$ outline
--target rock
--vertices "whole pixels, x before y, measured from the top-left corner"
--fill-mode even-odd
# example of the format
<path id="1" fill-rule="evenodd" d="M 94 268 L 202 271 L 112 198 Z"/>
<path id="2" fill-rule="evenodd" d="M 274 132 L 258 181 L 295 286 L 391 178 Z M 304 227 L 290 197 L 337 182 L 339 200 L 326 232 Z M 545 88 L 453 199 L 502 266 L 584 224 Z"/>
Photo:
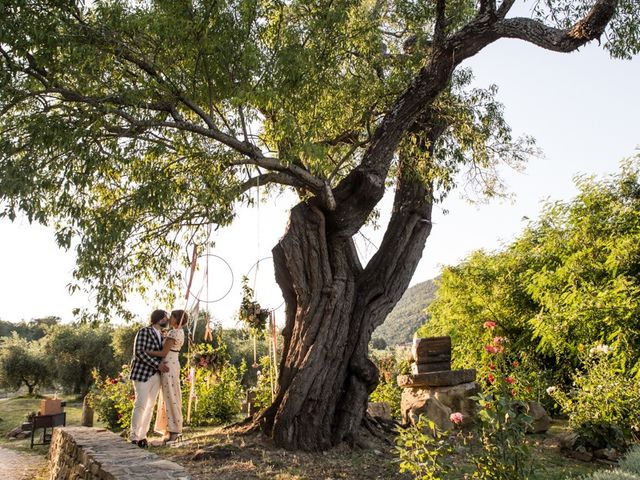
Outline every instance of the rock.
<path id="1" fill-rule="evenodd" d="M 527 430 L 528 433 L 543 433 L 549 430 L 551 423 L 551 419 L 544 408 L 539 402 L 535 401 L 527 401 L 528 409 L 528 414 L 532 419 L 532 423 Z"/>
<path id="2" fill-rule="evenodd" d="M 585 447 L 581 446 L 574 450 L 566 451 L 566 455 L 572 458 L 585 462 L 589 462 L 593 459 L 593 455 L 591 452 L 587 451 Z"/>
<path id="3" fill-rule="evenodd" d="M 421 415 L 433 421 L 440 430 L 452 430 L 454 426 L 452 422 L 449 419 L 452 412 L 450 408 L 444 405 L 434 397 L 431 397 L 426 399 L 424 403 L 420 407 L 414 406 L 409 409 L 406 413 L 407 418 L 414 424 L 415 424 L 419 416 Z"/>
<path id="4" fill-rule="evenodd" d="M 385 402 L 370 402 L 368 405 L 367 412 L 370 416 L 382 418 L 388 420 L 392 420 L 391 407 Z"/>
<path id="5" fill-rule="evenodd" d="M 437 372 L 423 373 L 411 375 L 399 375 L 397 381 L 399 386 L 404 388 L 413 387 L 431 387 L 452 386 L 466 383 L 475 382 L 476 376 L 476 369 L 466 369 L 464 370 L 441 371 Z"/>
<path id="6" fill-rule="evenodd" d="M 6 434 L 6 438 L 26 438 L 21 436 L 24 433 L 22 429 L 22 427 L 16 427 L 10 431 Z"/>
<path id="7" fill-rule="evenodd" d="M 613 448 L 605 448 L 599 449 L 594 451 L 593 454 L 595 458 L 606 460 L 613 462 L 617 461 L 620 456 L 619 452 Z"/>
<path id="8" fill-rule="evenodd" d="M 574 432 L 566 432 L 558 436 L 558 439 L 560 447 L 565 450 L 573 450 L 578 439 L 578 434 Z"/>
<path id="9" fill-rule="evenodd" d="M 476 382 L 471 382 L 454 386 L 442 387 L 426 387 L 407 388 L 403 390 L 401 401 L 401 409 L 404 423 L 409 422 L 415 423 L 419 415 L 425 415 L 432 420 L 441 428 L 449 429 L 453 426 L 448 417 L 453 412 L 460 412 L 463 416 L 463 426 L 471 424 L 476 415 L 476 402 L 470 398 L 479 393 L 480 389 Z"/>

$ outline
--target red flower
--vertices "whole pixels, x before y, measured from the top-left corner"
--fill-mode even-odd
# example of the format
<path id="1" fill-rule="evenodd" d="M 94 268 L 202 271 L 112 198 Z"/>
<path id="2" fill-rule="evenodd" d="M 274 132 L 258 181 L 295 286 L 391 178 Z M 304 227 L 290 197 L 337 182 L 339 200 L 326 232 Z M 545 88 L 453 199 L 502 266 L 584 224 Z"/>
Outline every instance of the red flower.
<path id="1" fill-rule="evenodd" d="M 491 370 L 495 370 L 495 366 L 492 362 L 489 366 L 490 371 Z"/>
<path id="2" fill-rule="evenodd" d="M 487 378 L 489 382 L 489 383 L 493 384 L 495 380 L 495 377 L 491 374 L 489 374 Z"/>
<path id="3" fill-rule="evenodd" d="M 484 328 L 490 329 L 494 329 L 496 327 L 496 323 L 492 321 L 487 321 L 483 323 Z"/>
<path id="4" fill-rule="evenodd" d="M 519 365 L 519 362 L 517 360 L 513 362 L 513 365 L 516 369 Z"/>
<path id="5" fill-rule="evenodd" d="M 509 377 L 505 377 L 505 381 L 510 384 L 514 384 L 515 383 L 515 379 L 513 377 L 507 376 Z"/>
<path id="6" fill-rule="evenodd" d="M 119 383 L 117 379 L 111 379 L 110 382 L 113 385 L 115 385 Z"/>

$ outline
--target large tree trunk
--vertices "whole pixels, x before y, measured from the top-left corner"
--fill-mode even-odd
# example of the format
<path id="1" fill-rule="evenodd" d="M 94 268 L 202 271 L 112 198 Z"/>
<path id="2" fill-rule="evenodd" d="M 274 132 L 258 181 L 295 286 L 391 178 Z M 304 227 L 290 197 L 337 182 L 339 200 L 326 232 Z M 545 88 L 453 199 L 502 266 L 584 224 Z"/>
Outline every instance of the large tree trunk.
<path id="1" fill-rule="evenodd" d="M 416 175 L 410 161 L 404 160 L 396 192 L 392 216 L 379 250 L 364 268 L 359 261 L 352 237 L 343 233 L 353 230 L 354 225 L 342 225 L 313 201 L 300 203 L 292 211 L 286 233 L 273 251 L 277 281 L 282 289 L 286 303 L 286 325 L 283 332 L 284 342 L 277 395 L 273 404 L 258 417 L 264 431 L 273 438 L 276 444 L 289 449 L 325 450 L 342 441 L 357 444 L 359 432 L 369 396 L 378 383 L 378 370 L 368 358 L 368 346 L 373 330 L 381 324 L 405 291 L 419 261 L 431 227 L 432 191 Z"/>

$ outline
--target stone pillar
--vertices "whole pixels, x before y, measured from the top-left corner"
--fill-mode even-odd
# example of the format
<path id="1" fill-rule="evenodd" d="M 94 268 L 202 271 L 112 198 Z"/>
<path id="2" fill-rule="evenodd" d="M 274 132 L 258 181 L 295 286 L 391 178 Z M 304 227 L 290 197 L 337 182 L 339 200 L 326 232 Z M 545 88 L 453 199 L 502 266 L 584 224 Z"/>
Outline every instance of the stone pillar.
<path id="1" fill-rule="evenodd" d="M 404 422 L 415 424 L 419 416 L 423 415 L 430 419 L 442 430 L 450 430 L 454 427 L 450 419 L 451 413 L 460 412 L 463 416 L 463 425 L 470 425 L 475 417 L 476 409 L 476 404 L 471 398 L 480 392 L 479 385 L 475 382 L 476 376 L 476 371 L 471 369 L 463 370 L 451 370 L 451 337 L 434 337 L 414 340 L 412 351 L 413 361 L 411 375 L 402 375 L 398 377 L 398 385 L 403 388 L 401 403 L 401 409 Z"/>

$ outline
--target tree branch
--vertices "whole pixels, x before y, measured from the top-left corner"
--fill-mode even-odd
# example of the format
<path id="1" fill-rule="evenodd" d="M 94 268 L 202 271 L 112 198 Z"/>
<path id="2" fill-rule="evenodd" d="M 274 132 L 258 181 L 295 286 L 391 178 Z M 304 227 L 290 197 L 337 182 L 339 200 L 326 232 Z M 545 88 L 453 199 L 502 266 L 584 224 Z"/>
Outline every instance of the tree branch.
<path id="1" fill-rule="evenodd" d="M 501 4 L 498 8 L 497 15 L 498 18 L 505 18 L 515 2 L 515 0 L 503 0 Z"/>
<path id="2" fill-rule="evenodd" d="M 301 188 L 305 187 L 305 184 L 289 174 L 282 172 L 271 172 L 253 177 L 241 184 L 239 189 L 239 193 L 244 193 L 252 188 L 266 185 L 270 183 L 275 183 L 292 186 L 292 187 Z"/>
<path id="3" fill-rule="evenodd" d="M 512 18 L 498 21 L 494 27 L 499 37 L 520 39 L 549 50 L 561 52 L 571 52 L 593 40 L 599 40 L 605 29 L 615 12 L 617 5 L 617 0 L 599 0 L 591 9 L 586 16 L 577 22 L 570 29 L 559 29 L 548 26 L 538 21 L 527 18 Z"/>

